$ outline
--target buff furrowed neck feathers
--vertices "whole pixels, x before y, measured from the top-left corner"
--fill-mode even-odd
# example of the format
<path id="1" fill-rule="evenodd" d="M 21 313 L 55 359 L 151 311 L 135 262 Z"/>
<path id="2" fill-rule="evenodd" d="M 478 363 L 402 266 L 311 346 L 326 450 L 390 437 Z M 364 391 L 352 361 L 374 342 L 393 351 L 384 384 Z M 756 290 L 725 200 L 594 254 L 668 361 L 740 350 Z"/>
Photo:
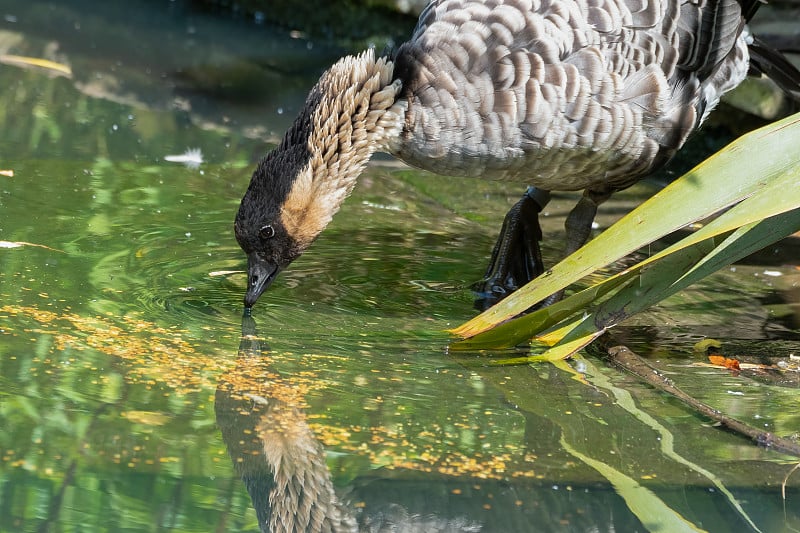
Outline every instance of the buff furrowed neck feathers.
<path id="1" fill-rule="evenodd" d="M 375 59 L 373 51 L 369 50 L 357 56 L 345 57 L 328 70 L 313 89 L 309 101 L 318 98 L 318 103 L 311 115 L 311 129 L 307 146 L 311 156 L 308 164 L 297 176 L 283 207 L 281 218 L 288 231 L 298 240 L 310 242 L 323 230 L 354 186 L 357 178 L 374 152 L 386 144 L 388 139 L 398 135 L 402 126 L 401 109 L 392 110 L 401 89 L 400 80 L 392 81 L 393 63 L 384 58 Z"/>

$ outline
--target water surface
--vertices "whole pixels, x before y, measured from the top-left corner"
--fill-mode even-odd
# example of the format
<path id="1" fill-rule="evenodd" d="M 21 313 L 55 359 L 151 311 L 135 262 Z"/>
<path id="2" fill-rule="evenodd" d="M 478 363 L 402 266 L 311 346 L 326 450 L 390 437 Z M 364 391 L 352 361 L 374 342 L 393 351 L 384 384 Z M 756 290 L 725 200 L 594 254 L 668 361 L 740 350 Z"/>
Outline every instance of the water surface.
<path id="1" fill-rule="evenodd" d="M 309 472 L 301 495 L 372 532 L 399 523 L 413 531 L 780 531 L 800 529 L 798 475 L 781 487 L 796 461 L 720 430 L 673 400 L 610 368 L 593 351 L 572 362 L 573 374 L 549 365 L 500 367 L 488 364 L 502 354 L 448 354 L 446 329 L 474 315 L 470 285 L 481 276 L 503 214 L 523 187 L 432 177 L 381 158 L 371 167 L 329 229 L 260 299 L 252 321 L 241 318 L 245 261 L 232 236 L 232 221 L 255 162 L 279 138 L 316 76 L 341 51 L 240 19 L 213 19 L 177 3 L 111 2 L 9 2 L 1 9 L 0 54 L 44 58 L 71 67 L 70 75 L 9 60 L 0 61 L 0 170 L 14 171 L 0 175 L 0 435 L 0 531 L 257 531 L 280 506 L 265 496 L 276 484 L 275 456 L 288 468 Z M 773 363 L 799 355 L 797 244 L 787 241 L 711 278 L 613 332 L 672 376 L 687 392 L 744 421 L 786 437 L 800 432 L 794 373 L 737 373 L 695 364 L 705 360 L 690 350 L 699 339 L 717 337 L 727 352 Z M 558 194 L 544 218 L 548 261 L 558 258 L 563 218 L 576 196 Z M 619 195 L 597 219 L 603 228 L 659 186 L 649 181 Z M 197 169 L 164 160 L 191 148 L 201 148 L 205 160 Z M 291 490 L 273 497 L 292 507 Z"/>

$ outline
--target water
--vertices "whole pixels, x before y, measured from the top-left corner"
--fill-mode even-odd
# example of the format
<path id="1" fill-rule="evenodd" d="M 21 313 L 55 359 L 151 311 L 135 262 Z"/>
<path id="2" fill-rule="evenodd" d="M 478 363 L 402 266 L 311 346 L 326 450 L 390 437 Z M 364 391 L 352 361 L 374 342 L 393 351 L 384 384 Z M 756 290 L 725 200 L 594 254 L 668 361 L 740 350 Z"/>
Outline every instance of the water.
<path id="1" fill-rule="evenodd" d="M 588 383 L 550 365 L 494 367 L 491 354 L 448 355 L 446 330 L 473 315 L 470 284 L 480 277 L 505 209 L 522 190 L 498 184 L 471 183 L 468 196 L 461 180 L 433 178 L 382 159 L 370 168 L 330 228 L 262 297 L 251 320 L 243 320 L 244 259 L 232 236 L 232 220 L 254 164 L 288 124 L 318 73 L 340 52 L 240 20 L 212 19 L 174 3 L 9 2 L 2 6 L 0 54 L 48 58 L 71 66 L 71 78 L 41 68 L 0 61 L 0 170 L 14 170 L 0 179 L 0 272 L 0 531 L 255 531 L 293 501 L 284 490 L 269 503 L 277 457 L 309 476 L 300 494 L 373 532 L 398 522 L 415 531 L 675 531 L 685 529 L 782 531 L 800 528 L 798 474 L 788 478 L 784 500 L 780 488 L 796 461 L 716 428 L 678 403 L 587 356 L 572 363 Z M 799 354 L 796 244 L 783 243 L 677 297 L 615 331 L 616 338 L 650 358 L 690 393 L 742 420 L 785 436 L 800 433 L 794 374 L 728 371 L 693 365 L 692 344 L 708 335 L 719 339 L 728 353 L 769 362 Z M 575 196 L 559 195 L 548 208 L 546 257 L 557 258 L 562 220 Z M 598 220 L 603 227 L 656 187 L 649 182 L 617 196 Z M 196 169 L 164 160 L 189 148 L 201 148 L 206 161 Z"/>

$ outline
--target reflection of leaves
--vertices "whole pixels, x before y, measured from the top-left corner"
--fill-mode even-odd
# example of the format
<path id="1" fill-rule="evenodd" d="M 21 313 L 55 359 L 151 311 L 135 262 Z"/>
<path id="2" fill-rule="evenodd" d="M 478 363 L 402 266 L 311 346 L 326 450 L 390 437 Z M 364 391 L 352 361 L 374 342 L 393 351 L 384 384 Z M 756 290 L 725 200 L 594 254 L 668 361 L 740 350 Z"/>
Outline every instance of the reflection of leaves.
<path id="1" fill-rule="evenodd" d="M 51 142 L 58 142 L 62 136 L 62 131 L 61 126 L 57 121 L 57 117 L 53 116 L 48 112 L 48 108 L 43 104 L 33 107 L 33 113 L 34 121 L 31 136 L 29 143 L 31 148 L 35 149 L 39 148 L 43 136 L 46 134 Z"/>
<path id="2" fill-rule="evenodd" d="M 611 483 L 616 491 L 625 501 L 632 513 L 636 515 L 645 527 L 651 531 L 666 530 L 674 532 L 692 532 L 705 531 L 688 521 L 682 516 L 671 508 L 655 494 L 632 478 L 609 465 L 586 455 L 573 448 L 562 435 L 560 443 L 564 449 L 575 457 L 596 470 Z"/>
<path id="3" fill-rule="evenodd" d="M 593 385 L 611 392 L 614 396 L 618 406 L 628 412 L 642 424 L 651 428 L 658 433 L 661 453 L 665 456 L 707 478 L 720 492 L 755 531 L 759 530 L 730 491 L 716 475 L 700 465 L 679 454 L 675 449 L 675 435 L 648 413 L 637 406 L 630 392 L 614 385 L 612 381 L 592 366 L 588 361 L 584 361 L 591 376 L 589 380 Z M 606 472 L 597 468 L 595 464 L 588 463 L 606 476 Z M 617 487 L 616 483 L 611 477 L 605 476 Z M 633 505 L 631 509 L 635 511 Z"/>

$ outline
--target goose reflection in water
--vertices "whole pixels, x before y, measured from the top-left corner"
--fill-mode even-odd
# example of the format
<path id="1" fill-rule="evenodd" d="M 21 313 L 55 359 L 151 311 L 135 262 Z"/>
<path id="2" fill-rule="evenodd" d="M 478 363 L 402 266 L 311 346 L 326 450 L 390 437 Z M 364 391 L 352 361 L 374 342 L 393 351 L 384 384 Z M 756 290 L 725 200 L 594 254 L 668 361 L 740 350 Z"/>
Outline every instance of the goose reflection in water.
<path id="1" fill-rule="evenodd" d="M 451 476 L 418 470 L 373 468 L 348 480 L 346 488 L 335 486 L 326 461 L 326 452 L 307 419 L 304 392 L 305 383 L 296 376 L 281 375 L 276 368 L 276 356 L 256 333 L 256 325 L 252 317 L 245 315 L 242 320 L 242 334 L 235 366 L 220 378 L 215 400 L 216 419 L 235 469 L 248 491 L 262 532 L 278 533 L 287 532 L 444 533 L 519 533 L 556 531 L 601 532 L 644 530 L 642 525 L 612 488 L 604 484 L 574 485 L 572 491 L 554 489 L 553 480 L 485 479 L 469 475 Z M 538 438 L 548 433 L 548 423 L 539 415 L 521 412 L 525 419 L 531 453 L 542 445 Z M 431 419 L 425 431 L 432 431 L 441 420 Z"/>
<path id="2" fill-rule="evenodd" d="M 324 449 L 307 424 L 302 407 L 303 398 L 295 388 L 270 369 L 268 347 L 257 335 L 255 322 L 250 316 L 243 316 L 242 333 L 236 367 L 222 378 L 217 390 L 215 406 L 217 420 L 232 460 L 251 497 L 261 529 L 265 532 L 321 531 L 329 532 L 356 532 L 358 528 L 353 514 L 337 499 L 325 460 Z"/>
<path id="3" fill-rule="evenodd" d="M 443 518 L 431 513 L 421 514 L 409 512 L 404 506 L 390 502 L 371 507 L 356 499 L 359 490 L 351 487 L 347 503 L 337 496 L 327 464 L 325 450 L 307 423 L 302 391 L 271 368 L 269 348 L 257 334 L 255 321 L 249 316 L 243 316 L 242 334 L 235 368 L 222 377 L 216 393 L 215 409 L 217 421 L 237 473 L 241 476 L 253 503 L 261 531 L 273 533 L 292 532 L 483 532 L 481 525 L 461 517 Z"/>

